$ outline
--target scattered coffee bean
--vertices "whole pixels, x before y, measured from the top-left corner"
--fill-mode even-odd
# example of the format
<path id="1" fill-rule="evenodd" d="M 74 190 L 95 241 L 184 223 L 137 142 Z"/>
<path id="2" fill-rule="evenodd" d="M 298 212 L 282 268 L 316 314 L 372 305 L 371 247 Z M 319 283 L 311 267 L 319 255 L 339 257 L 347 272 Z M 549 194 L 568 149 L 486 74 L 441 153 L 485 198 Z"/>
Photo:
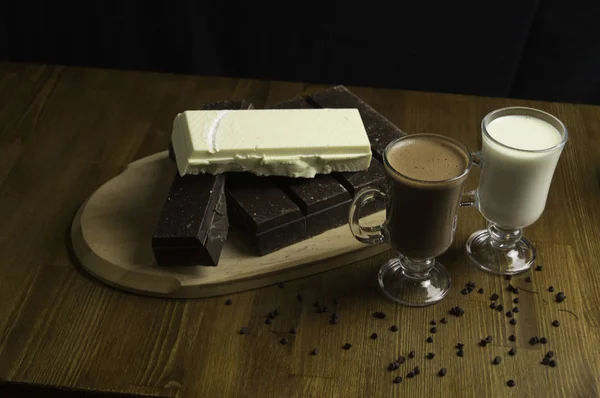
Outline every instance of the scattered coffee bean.
<path id="1" fill-rule="evenodd" d="M 449 313 L 454 316 L 459 317 L 463 316 L 465 312 L 464 309 L 459 306 L 456 306 L 451 309 Z"/>
<path id="2" fill-rule="evenodd" d="M 462 343 L 458 343 L 456 346 L 457 350 L 458 348 L 459 350 L 464 348 L 464 344 Z"/>
<path id="3" fill-rule="evenodd" d="M 469 294 L 469 292 L 467 288 L 463 288 L 461 291 L 461 294 L 465 295 Z"/>
<path id="4" fill-rule="evenodd" d="M 249 330 L 249 328 L 247 327 L 243 327 L 241 328 L 239 333 L 242 335 L 244 335 L 248 334 Z"/>
<path id="5" fill-rule="evenodd" d="M 393 332 L 397 332 L 399 330 L 397 326 L 396 325 L 392 325 L 390 328 L 391 331 Z"/>
<path id="6" fill-rule="evenodd" d="M 510 281 L 512 280 L 512 275 L 506 275 L 505 278 L 505 280 Z"/>
<path id="7" fill-rule="evenodd" d="M 426 357 L 431 360 L 432 359 L 435 357 L 435 354 L 430 352 L 431 353 L 428 353 Z"/>
<path id="8" fill-rule="evenodd" d="M 399 358 L 398 356 L 397 362 L 400 364 L 404 364 L 406 362 L 406 358 L 404 356 L 400 356 Z"/>
<path id="9" fill-rule="evenodd" d="M 464 352 L 461 348 L 460 350 L 458 350 L 456 354 L 458 355 L 456 356 L 462 357 L 464 356 Z"/>
<path id="10" fill-rule="evenodd" d="M 554 292 L 554 290 L 555 290 L 553 286 L 550 286 L 548 289 L 549 292 Z"/>
<path id="11" fill-rule="evenodd" d="M 500 356 L 496 356 L 493 360 L 493 364 L 495 365 L 499 365 L 500 364 L 502 360 Z"/>
<path id="12" fill-rule="evenodd" d="M 266 318 L 264 323 L 267 324 L 271 324 L 272 322 L 271 318 Z"/>
<path id="13" fill-rule="evenodd" d="M 513 299 L 513 303 L 515 304 L 519 304 L 520 301 L 518 297 L 517 297 Z"/>
<path id="14" fill-rule="evenodd" d="M 519 307 L 514 307 L 512 311 L 514 313 L 519 313 L 520 311 Z"/>
<path id="15" fill-rule="evenodd" d="M 302 302 L 303 300 L 303 298 L 301 294 L 299 292 L 296 297 L 297 301 Z"/>
<path id="16" fill-rule="evenodd" d="M 511 388 L 516 386 L 516 384 L 514 380 L 511 379 L 507 381 L 507 386 L 511 387 Z"/>
<path id="17" fill-rule="evenodd" d="M 549 366 L 552 367 L 556 367 L 557 364 L 555 360 L 551 360 L 549 363 Z"/>
<path id="18" fill-rule="evenodd" d="M 297 333 L 297 329 L 298 328 L 294 327 L 290 329 L 290 333 L 294 335 Z"/>
<path id="19" fill-rule="evenodd" d="M 517 319 L 513 318 L 509 321 L 510 324 L 514 326 L 515 325 L 517 324 Z"/>
<path id="20" fill-rule="evenodd" d="M 556 302 L 560 303 L 564 301 L 566 298 L 564 292 L 558 292 L 556 296 Z"/>
<path id="21" fill-rule="evenodd" d="M 517 288 L 515 288 L 512 293 L 515 294 L 519 294 L 520 292 L 521 291 Z"/>
<path id="22" fill-rule="evenodd" d="M 548 357 L 544 357 L 542 361 L 541 360 L 541 364 L 546 365 L 548 365 L 550 363 L 550 359 Z"/>
<path id="23" fill-rule="evenodd" d="M 504 307 L 503 306 L 502 304 L 498 304 L 496 308 L 497 311 L 502 312 L 503 312 Z"/>
<path id="24" fill-rule="evenodd" d="M 283 337 L 280 341 L 281 344 L 284 345 L 288 344 L 289 340 L 285 337 Z"/>
<path id="25" fill-rule="evenodd" d="M 547 342 L 547 338 L 545 337 L 541 337 L 540 339 L 540 343 L 542 344 L 546 344 Z"/>
<path id="26" fill-rule="evenodd" d="M 421 371 L 419 367 L 418 366 L 414 368 L 413 371 L 415 375 L 417 375 L 421 373 Z"/>
<path id="27" fill-rule="evenodd" d="M 345 343 L 343 347 L 344 350 L 348 350 L 353 346 L 349 343 Z"/>
<path id="28" fill-rule="evenodd" d="M 436 320 L 431 320 L 430 323 L 430 325 L 435 326 L 437 324 Z"/>
<path id="29" fill-rule="evenodd" d="M 370 337 L 370 338 L 375 340 L 376 338 L 377 340 L 378 335 L 376 333 L 372 333 Z"/>
<path id="30" fill-rule="evenodd" d="M 513 285 L 512 284 L 508 284 L 507 289 L 507 290 L 511 292 L 515 289 Z"/>
<path id="31" fill-rule="evenodd" d="M 531 277 L 530 278 L 529 276 L 525 278 L 525 282 L 527 283 L 531 283 L 532 280 Z"/>
<path id="32" fill-rule="evenodd" d="M 560 325 L 560 322 L 558 320 L 554 320 L 553 322 L 552 320 L 552 326 L 557 327 L 561 326 Z"/>
<path id="33" fill-rule="evenodd" d="M 380 319 L 384 319 L 386 318 L 386 314 L 383 312 L 376 312 L 372 315 L 376 318 Z"/>
<path id="34" fill-rule="evenodd" d="M 544 355 L 548 358 L 552 358 L 554 356 L 554 352 L 553 351 L 549 351 Z"/>
<path id="35" fill-rule="evenodd" d="M 437 333 L 437 329 L 436 327 L 432 327 L 430 330 L 430 333 L 434 334 Z"/>
<path id="36" fill-rule="evenodd" d="M 318 348 L 314 348 L 311 352 L 311 355 L 315 356 L 316 355 L 319 353 L 319 349 Z"/>
<path id="37" fill-rule="evenodd" d="M 410 372 L 405 376 L 408 378 L 413 378 L 415 376 L 414 372 L 410 371 L 412 372 Z"/>
<path id="38" fill-rule="evenodd" d="M 225 306 L 226 305 L 228 306 L 232 304 L 232 300 L 231 299 L 227 299 L 225 302 Z"/>
<path id="39" fill-rule="evenodd" d="M 396 376 L 393 381 L 394 384 L 398 384 L 402 382 L 402 377 L 400 376 Z"/>
<path id="40" fill-rule="evenodd" d="M 279 283 L 278 287 L 280 288 L 284 288 L 284 283 Z"/>
<path id="41" fill-rule="evenodd" d="M 508 339 L 513 342 L 516 341 L 516 337 L 513 333 L 512 335 L 510 335 Z"/>
<path id="42" fill-rule="evenodd" d="M 496 309 L 497 308 L 497 304 L 494 302 L 492 302 L 489 307 L 492 309 Z"/>
<path id="43" fill-rule="evenodd" d="M 440 322 L 443 324 L 447 324 L 448 322 L 447 318 L 446 317 L 442 317 L 444 318 L 441 318 Z"/>
<path id="44" fill-rule="evenodd" d="M 433 341 L 433 340 L 432 336 L 429 336 L 426 340 L 427 343 L 432 343 Z"/>
<path id="45" fill-rule="evenodd" d="M 497 293 L 494 293 L 490 296 L 490 300 L 495 301 L 499 299 L 499 295 Z"/>
<path id="46" fill-rule="evenodd" d="M 442 377 L 446 376 L 447 372 L 447 369 L 445 368 L 441 368 L 439 372 L 438 373 L 439 376 Z"/>
<path id="47" fill-rule="evenodd" d="M 507 311 L 509 312 L 506 312 L 506 316 L 510 318 L 514 317 L 513 316 L 513 313 L 511 311 Z"/>
<path id="48" fill-rule="evenodd" d="M 542 271 L 543 269 L 543 265 L 537 265 L 535 269 L 537 271 Z"/>
<path id="49" fill-rule="evenodd" d="M 512 356 L 516 355 L 516 348 L 512 347 L 514 348 L 511 348 L 508 352 L 509 355 Z"/>

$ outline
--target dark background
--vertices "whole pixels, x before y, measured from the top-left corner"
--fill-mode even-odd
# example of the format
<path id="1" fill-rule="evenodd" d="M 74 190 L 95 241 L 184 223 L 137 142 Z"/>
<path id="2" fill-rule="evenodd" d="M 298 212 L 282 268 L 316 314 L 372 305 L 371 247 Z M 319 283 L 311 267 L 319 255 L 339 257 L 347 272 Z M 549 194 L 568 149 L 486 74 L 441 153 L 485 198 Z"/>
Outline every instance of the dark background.
<path id="1" fill-rule="evenodd" d="M 313 3 L 244 1 L 165 1 L 158 3 L 131 1 L 73 1 L 3 1 L 0 16 L 0 59 L 5 60 L 184 73 L 355 85 L 600 104 L 600 0 L 570 1 L 546 0 L 466 1 L 437 0 L 336 2 L 325 0 Z"/>

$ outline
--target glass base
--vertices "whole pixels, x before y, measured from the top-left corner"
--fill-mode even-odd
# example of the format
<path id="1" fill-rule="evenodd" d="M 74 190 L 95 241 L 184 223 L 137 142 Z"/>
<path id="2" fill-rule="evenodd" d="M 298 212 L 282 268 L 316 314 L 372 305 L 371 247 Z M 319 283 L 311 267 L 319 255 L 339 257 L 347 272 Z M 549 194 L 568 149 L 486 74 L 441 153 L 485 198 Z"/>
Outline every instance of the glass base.
<path id="1" fill-rule="evenodd" d="M 522 237 L 512 245 L 508 247 L 501 247 L 497 245 L 493 245 L 489 229 L 485 229 L 476 232 L 469 237 L 466 243 L 466 252 L 470 262 L 480 269 L 487 272 L 500 275 L 515 275 L 529 270 L 535 262 L 536 258 L 536 252 L 535 248 L 526 238 Z"/>
<path id="2" fill-rule="evenodd" d="M 379 271 L 378 278 L 379 284 L 383 292 L 387 297 L 396 302 L 407 306 L 418 307 L 427 306 L 435 303 L 441 300 L 446 296 L 450 289 L 451 278 L 445 267 L 435 260 L 431 260 L 423 272 L 415 272 L 414 264 L 404 256 L 400 256 L 391 259 L 382 265 Z M 407 264 L 413 264 L 413 271 L 409 271 L 410 265 Z"/>

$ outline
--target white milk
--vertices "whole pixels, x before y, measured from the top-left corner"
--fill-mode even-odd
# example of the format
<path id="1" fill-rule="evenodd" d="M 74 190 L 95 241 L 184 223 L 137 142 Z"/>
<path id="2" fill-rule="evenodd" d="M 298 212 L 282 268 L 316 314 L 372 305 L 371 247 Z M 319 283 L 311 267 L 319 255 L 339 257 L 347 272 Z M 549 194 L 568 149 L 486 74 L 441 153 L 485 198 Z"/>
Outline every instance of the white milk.
<path id="1" fill-rule="evenodd" d="M 534 152 L 521 151 L 518 149 L 536 151 L 552 148 L 562 141 L 561 133 L 549 123 L 531 116 L 517 115 L 506 115 L 491 121 L 487 126 L 487 131 L 492 138 L 510 148 L 499 145 L 483 134 L 483 165 L 480 179 L 479 196 L 480 211 L 486 219 L 504 227 L 523 228 L 532 224 L 540 217 L 544 209 L 553 174 L 564 144 L 550 151 Z"/>

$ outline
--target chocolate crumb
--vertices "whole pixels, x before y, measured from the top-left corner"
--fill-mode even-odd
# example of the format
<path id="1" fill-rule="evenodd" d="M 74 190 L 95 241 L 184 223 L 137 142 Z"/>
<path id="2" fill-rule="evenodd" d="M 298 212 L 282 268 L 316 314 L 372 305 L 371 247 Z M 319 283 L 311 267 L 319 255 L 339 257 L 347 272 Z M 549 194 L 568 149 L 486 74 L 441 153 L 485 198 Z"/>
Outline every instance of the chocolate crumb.
<path id="1" fill-rule="evenodd" d="M 396 325 L 392 325 L 390 328 L 391 331 L 393 332 L 397 332 L 399 329 Z"/>
<path id="2" fill-rule="evenodd" d="M 456 354 L 458 355 L 456 356 L 463 357 L 464 355 L 464 351 L 462 350 L 458 350 Z"/>
<path id="3" fill-rule="evenodd" d="M 506 314 L 507 317 L 511 318 L 513 317 L 513 313 L 511 311 L 507 311 Z"/>
<path id="4" fill-rule="evenodd" d="M 338 318 L 334 317 L 330 319 L 330 324 L 334 325 L 338 324 L 339 320 Z"/>
<path id="5" fill-rule="evenodd" d="M 548 289 L 549 292 L 554 292 L 554 290 L 555 290 L 553 286 L 550 286 Z"/>
<path id="6" fill-rule="evenodd" d="M 517 313 L 520 312 L 520 311 L 519 307 L 514 307 L 512 311 L 513 313 Z"/>
<path id="7" fill-rule="evenodd" d="M 439 372 L 438 373 L 439 376 L 442 377 L 446 376 L 447 372 L 447 369 L 445 368 L 441 368 Z"/>
<path id="8" fill-rule="evenodd" d="M 395 362 L 393 362 L 389 364 L 387 368 L 389 372 L 390 371 L 393 371 L 399 368 L 397 367 Z"/>
<path id="9" fill-rule="evenodd" d="M 540 339 L 540 343 L 542 344 L 546 344 L 547 342 L 547 338 L 545 337 L 541 337 Z"/>
<path id="10" fill-rule="evenodd" d="M 512 293 L 515 294 L 519 294 L 520 292 L 521 291 L 517 288 L 515 288 Z"/>
<path id="11" fill-rule="evenodd" d="M 277 309 L 276 308 L 273 312 L 273 313 L 275 316 L 279 316 L 280 314 L 279 310 Z"/>
<path id="12" fill-rule="evenodd" d="M 461 291 L 461 294 L 465 295 L 469 294 L 469 292 L 467 288 L 463 288 Z"/>
<path id="13" fill-rule="evenodd" d="M 557 365 L 556 361 L 555 360 L 551 360 L 549 363 L 549 366 L 552 367 L 556 367 Z"/>
<path id="14" fill-rule="evenodd" d="M 444 317 L 439 321 L 443 324 L 447 324 L 448 322 L 447 318 L 445 317 Z"/>
<path id="15" fill-rule="evenodd" d="M 243 327 L 241 328 L 239 333 L 242 335 L 244 335 L 248 334 L 249 330 L 249 328 L 247 327 Z"/>
<path id="16" fill-rule="evenodd" d="M 509 323 L 514 326 L 515 325 L 517 324 L 517 319 L 513 318 L 512 318 Z"/>
<path id="17" fill-rule="evenodd" d="M 266 318 L 264 323 L 267 324 L 271 324 L 272 322 L 271 318 Z"/>
<path id="18" fill-rule="evenodd" d="M 415 353 L 414 351 L 410 351 L 408 355 L 408 359 L 409 358 L 411 359 L 415 357 Z"/>
<path id="19" fill-rule="evenodd" d="M 433 341 L 433 340 L 432 336 L 429 336 L 426 340 L 427 343 L 432 343 Z"/>
<path id="20" fill-rule="evenodd" d="M 404 356 L 400 356 L 397 360 L 398 363 L 400 364 L 404 364 L 406 362 L 406 358 Z"/>
<path id="21" fill-rule="evenodd" d="M 513 342 L 516 341 L 516 337 L 513 333 L 512 335 L 510 335 L 508 339 Z"/>
<path id="22" fill-rule="evenodd" d="M 414 374 L 417 375 L 421 373 L 421 371 L 419 367 L 417 365 L 413 370 Z"/>
<path id="23" fill-rule="evenodd" d="M 546 365 L 548 365 L 550 363 L 550 359 L 548 357 L 544 357 L 542 361 L 541 360 L 541 364 Z"/>
<path id="24" fill-rule="evenodd" d="M 413 378 L 415 376 L 414 372 L 410 371 L 412 372 L 410 372 L 405 376 L 408 378 Z"/>
<path id="25" fill-rule="evenodd" d="M 554 352 L 553 351 L 549 351 L 544 355 L 548 358 L 552 358 L 554 356 Z"/>
<path id="26" fill-rule="evenodd" d="M 499 299 L 499 295 L 497 293 L 494 293 L 490 296 L 490 300 L 495 301 Z"/>
<path id="27" fill-rule="evenodd" d="M 464 348 L 464 344 L 462 343 L 458 343 L 456 346 L 457 350 L 458 348 L 459 350 Z"/>
<path id="28" fill-rule="evenodd" d="M 267 318 L 274 319 L 276 315 L 275 316 L 274 312 L 268 312 L 270 313 L 266 316 L 269 317 Z"/>
<path id="29" fill-rule="evenodd" d="M 346 343 L 342 348 L 345 350 L 349 350 L 352 346 L 350 343 Z"/>
<path id="30" fill-rule="evenodd" d="M 437 329 L 436 327 L 432 327 L 430 330 L 430 333 L 434 334 L 437 333 Z"/>
<path id="31" fill-rule="evenodd" d="M 228 306 L 232 304 L 232 300 L 231 299 L 227 299 L 225 302 L 225 306 L 226 305 Z"/>
<path id="32" fill-rule="evenodd" d="M 376 318 L 380 319 L 384 319 L 386 318 L 386 314 L 383 312 L 376 312 L 372 315 Z"/>
<path id="33" fill-rule="evenodd" d="M 428 353 L 426 357 L 431 360 L 432 359 L 435 357 L 435 354 L 430 352 L 431 353 Z"/>
<path id="34" fill-rule="evenodd" d="M 566 298 L 564 292 L 558 292 L 556 296 L 556 302 L 560 303 L 564 301 Z"/>
<path id="35" fill-rule="evenodd" d="M 511 388 L 516 386 L 516 384 L 514 380 L 511 379 L 507 381 L 507 386 L 511 387 Z"/>
<path id="36" fill-rule="evenodd" d="M 318 348 L 314 348 L 311 352 L 311 355 L 315 356 L 316 355 L 319 353 L 319 349 Z"/>
<path id="37" fill-rule="evenodd" d="M 476 287 L 476 284 L 474 282 L 470 281 L 468 281 L 466 285 L 467 287 L 474 288 Z"/>
<path id="38" fill-rule="evenodd" d="M 516 355 L 516 348 L 512 347 L 514 348 L 511 348 L 508 352 L 509 355 L 512 356 Z"/>
<path id="39" fill-rule="evenodd" d="M 302 302 L 303 300 L 303 298 L 301 294 L 299 292 L 296 297 L 297 301 Z"/>
<path id="40" fill-rule="evenodd" d="M 537 271 L 542 271 L 543 269 L 543 265 L 537 265 L 535 269 Z"/>
<path id="41" fill-rule="evenodd" d="M 459 317 L 463 316 L 465 312 L 464 309 L 459 306 L 458 306 L 451 308 L 451 309 L 449 313 L 454 316 Z"/>
<path id="42" fill-rule="evenodd" d="M 436 320 L 432 320 L 429 322 L 431 323 L 429 324 L 433 326 L 437 324 Z"/>
<path id="43" fill-rule="evenodd" d="M 513 303 L 515 304 L 519 304 L 520 301 L 518 297 L 517 297 L 513 299 Z"/>
<path id="44" fill-rule="evenodd" d="M 495 365 L 499 365 L 500 364 L 502 360 L 500 356 L 496 356 L 493 360 L 493 364 Z"/>
<path id="45" fill-rule="evenodd" d="M 290 329 L 290 333 L 294 335 L 297 333 L 297 329 L 298 328 L 294 327 Z"/>
<path id="46" fill-rule="evenodd" d="M 400 376 L 396 376 L 393 381 L 394 384 L 398 384 L 402 382 L 402 377 Z"/>
<path id="47" fill-rule="evenodd" d="M 372 333 L 370 337 L 370 338 L 375 340 L 376 338 L 377 340 L 378 335 L 376 333 Z"/>
<path id="48" fill-rule="evenodd" d="M 284 345 L 288 344 L 289 340 L 285 337 L 283 337 L 280 341 L 281 344 Z"/>
<path id="49" fill-rule="evenodd" d="M 553 322 L 552 320 L 552 326 L 557 327 L 561 326 L 560 325 L 560 322 L 558 320 L 554 320 Z"/>
<path id="50" fill-rule="evenodd" d="M 478 291 L 479 294 L 484 294 L 484 289 L 483 288 L 479 288 Z"/>
<path id="51" fill-rule="evenodd" d="M 512 275 L 506 275 L 505 278 L 505 280 L 510 281 L 512 280 Z"/>
<path id="52" fill-rule="evenodd" d="M 527 283 L 531 283 L 532 280 L 531 277 L 530 278 L 529 276 L 525 278 L 525 282 Z"/>
<path id="53" fill-rule="evenodd" d="M 496 308 L 498 310 L 496 311 L 503 312 L 504 307 L 503 306 L 502 304 L 498 304 Z"/>
<path id="54" fill-rule="evenodd" d="M 515 288 L 514 287 L 512 284 L 508 284 L 507 289 L 510 292 L 514 291 Z"/>
<path id="55" fill-rule="evenodd" d="M 497 308 L 497 304 L 494 302 L 492 302 L 489 307 L 492 309 L 496 309 Z"/>

